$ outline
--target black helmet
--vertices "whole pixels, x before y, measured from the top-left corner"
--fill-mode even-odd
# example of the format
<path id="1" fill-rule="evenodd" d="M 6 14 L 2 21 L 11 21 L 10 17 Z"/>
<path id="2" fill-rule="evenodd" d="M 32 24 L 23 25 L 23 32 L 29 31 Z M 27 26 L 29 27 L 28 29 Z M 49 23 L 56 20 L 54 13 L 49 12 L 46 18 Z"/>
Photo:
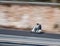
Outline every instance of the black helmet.
<path id="1" fill-rule="evenodd" d="M 36 24 L 39 25 L 39 23 Z"/>

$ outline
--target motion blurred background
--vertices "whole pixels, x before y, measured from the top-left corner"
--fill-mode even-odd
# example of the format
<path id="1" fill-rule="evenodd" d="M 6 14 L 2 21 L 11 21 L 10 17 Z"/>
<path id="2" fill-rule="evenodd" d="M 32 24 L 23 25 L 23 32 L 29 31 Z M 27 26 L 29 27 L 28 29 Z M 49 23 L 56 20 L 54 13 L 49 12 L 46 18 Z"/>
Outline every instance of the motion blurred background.
<path id="1" fill-rule="evenodd" d="M 47 33 L 51 33 L 60 34 L 60 0 L 0 0 L 0 28 L 14 29 L 23 30 L 31 30 L 36 23 L 40 23 L 42 26 L 42 30 Z M 25 2 L 25 3 L 24 4 L 24 2 Z"/>

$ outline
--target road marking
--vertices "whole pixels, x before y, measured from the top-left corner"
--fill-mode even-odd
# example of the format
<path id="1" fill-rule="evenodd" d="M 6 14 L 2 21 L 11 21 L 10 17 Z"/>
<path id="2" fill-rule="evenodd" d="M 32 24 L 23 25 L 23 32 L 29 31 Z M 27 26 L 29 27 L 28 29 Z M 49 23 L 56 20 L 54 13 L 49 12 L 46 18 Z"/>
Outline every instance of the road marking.
<path id="1" fill-rule="evenodd" d="M 37 37 L 31 37 L 25 36 L 21 36 L 9 35 L 0 34 L 0 42 L 10 42 L 17 43 L 21 43 L 32 44 L 36 44 L 40 45 L 43 44 L 44 45 L 49 44 L 53 44 L 60 45 L 60 39 L 55 39 L 47 38 L 43 38 L 39 37 L 41 38 Z"/>

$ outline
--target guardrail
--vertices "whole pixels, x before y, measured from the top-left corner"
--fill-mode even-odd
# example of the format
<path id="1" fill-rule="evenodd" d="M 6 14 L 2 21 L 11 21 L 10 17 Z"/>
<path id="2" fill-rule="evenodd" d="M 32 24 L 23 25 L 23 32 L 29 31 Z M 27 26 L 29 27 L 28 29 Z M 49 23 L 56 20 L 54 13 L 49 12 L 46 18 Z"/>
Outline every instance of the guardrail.
<path id="1" fill-rule="evenodd" d="M 44 5 L 53 6 L 60 6 L 60 3 L 54 3 L 42 2 L 27 2 L 15 1 L 0 1 L 0 4 L 27 4 L 38 5 L 42 5 L 46 6 Z"/>

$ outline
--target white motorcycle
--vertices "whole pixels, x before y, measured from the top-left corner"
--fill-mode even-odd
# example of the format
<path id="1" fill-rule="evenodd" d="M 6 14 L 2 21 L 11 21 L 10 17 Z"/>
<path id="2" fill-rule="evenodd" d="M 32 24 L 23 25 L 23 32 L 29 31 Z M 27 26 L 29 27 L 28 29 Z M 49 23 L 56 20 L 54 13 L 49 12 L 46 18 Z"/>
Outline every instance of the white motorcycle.
<path id="1" fill-rule="evenodd" d="M 41 30 L 41 26 L 38 22 L 33 28 L 31 31 L 37 33 L 41 33 L 43 31 Z"/>
<path id="2" fill-rule="evenodd" d="M 33 28 L 31 31 L 35 33 L 41 33 L 43 31 L 41 29 L 37 29 Z"/>

